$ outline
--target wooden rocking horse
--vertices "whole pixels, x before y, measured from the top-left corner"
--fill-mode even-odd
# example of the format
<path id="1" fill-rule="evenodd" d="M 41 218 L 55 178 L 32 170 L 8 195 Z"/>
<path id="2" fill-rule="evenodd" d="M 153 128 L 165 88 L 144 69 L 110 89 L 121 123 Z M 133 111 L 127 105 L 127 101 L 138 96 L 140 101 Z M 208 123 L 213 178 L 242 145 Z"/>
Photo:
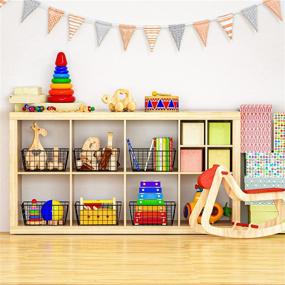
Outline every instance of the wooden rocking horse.
<path id="1" fill-rule="evenodd" d="M 197 185 L 203 189 L 202 193 L 189 218 L 189 225 L 194 228 L 198 229 L 201 227 L 208 233 L 218 236 L 236 238 L 254 238 L 267 236 L 279 233 L 285 231 L 285 189 L 281 188 L 271 188 L 248 190 L 241 190 L 237 183 L 227 169 L 226 170 L 223 166 L 215 165 L 201 174 L 198 178 Z M 233 221 L 231 227 L 218 227 L 211 225 L 209 221 L 220 187 L 223 182 L 226 192 L 233 201 L 260 201 L 273 200 L 278 212 L 278 216 L 274 219 L 270 220 L 258 225 L 241 223 L 238 221 Z M 201 225 L 198 224 L 197 220 L 202 210 L 203 210 L 201 221 Z"/>
<path id="2" fill-rule="evenodd" d="M 47 155 L 43 147 L 40 142 L 39 137 L 41 135 L 45 137 L 47 134 L 47 130 L 43 128 L 41 128 L 34 122 L 32 126 L 32 130 L 34 131 L 34 137 L 33 141 L 26 154 L 25 157 L 26 166 L 28 170 L 37 170 L 35 169 L 44 170 L 46 167 L 47 159 Z"/>

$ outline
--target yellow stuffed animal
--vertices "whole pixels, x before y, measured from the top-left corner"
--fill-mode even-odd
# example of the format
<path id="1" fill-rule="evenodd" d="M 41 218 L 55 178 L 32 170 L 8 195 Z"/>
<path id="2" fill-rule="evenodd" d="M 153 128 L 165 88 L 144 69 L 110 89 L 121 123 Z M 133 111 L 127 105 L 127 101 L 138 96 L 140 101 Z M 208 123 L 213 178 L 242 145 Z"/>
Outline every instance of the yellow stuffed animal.
<path id="1" fill-rule="evenodd" d="M 102 98 L 103 103 L 108 104 L 109 110 L 112 112 L 118 112 L 127 111 L 131 112 L 135 111 L 136 107 L 136 105 L 132 98 L 132 97 L 129 91 L 125 89 L 119 89 L 117 90 L 116 90 L 113 96 L 104 95 Z"/>

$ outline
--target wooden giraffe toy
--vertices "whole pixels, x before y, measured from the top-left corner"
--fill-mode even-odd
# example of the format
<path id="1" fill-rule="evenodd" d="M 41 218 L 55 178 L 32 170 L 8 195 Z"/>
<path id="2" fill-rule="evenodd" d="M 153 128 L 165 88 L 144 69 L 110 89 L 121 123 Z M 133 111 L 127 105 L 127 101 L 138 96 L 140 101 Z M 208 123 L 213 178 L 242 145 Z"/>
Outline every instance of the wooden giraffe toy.
<path id="1" fill-rule="evenodd" d="M 28 170 L 33 170 L 37 169 L 42 170 L 46 169 L 47 155 L 43 147 L 40 142 L 39 137 L 41 135 L 45 137 L 47 134 L 47 130 L 38 126 L 36 122 L 34 122 L 32 126 L 32 130 L 34 131 L 34 139 L 25 156 L 26 166 Z"/>

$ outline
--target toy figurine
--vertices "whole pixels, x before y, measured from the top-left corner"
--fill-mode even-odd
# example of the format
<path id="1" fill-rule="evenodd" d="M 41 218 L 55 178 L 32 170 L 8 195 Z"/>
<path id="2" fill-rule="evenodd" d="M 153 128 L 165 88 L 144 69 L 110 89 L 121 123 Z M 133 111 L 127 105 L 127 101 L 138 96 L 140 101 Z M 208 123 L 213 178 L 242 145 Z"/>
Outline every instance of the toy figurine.
<path id="1" fill-rule="evenodd" d="M 109 110 L 112 112 L 120 112 L 125 111 L 134 112 L 136 108 L 136 105 L 129 91 L 125 89 L 120 89 L 116 90 L 113 96 L 104 95 L 102 98 L 103 103 L 108 104 Z"/>

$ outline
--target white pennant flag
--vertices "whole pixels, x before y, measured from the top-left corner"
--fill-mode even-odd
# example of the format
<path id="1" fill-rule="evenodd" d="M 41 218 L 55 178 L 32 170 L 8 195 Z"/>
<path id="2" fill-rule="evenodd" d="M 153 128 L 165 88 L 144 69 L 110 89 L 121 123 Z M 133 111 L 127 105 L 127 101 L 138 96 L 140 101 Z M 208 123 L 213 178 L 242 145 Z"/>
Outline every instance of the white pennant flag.
<path id="1" fill-rule="evenodd" d="M 97 38 L 97 42 L 98 46 L 100 46 L 103 40 L 111 28 L 112 26 L 112 24 L 107 22 L 100 21 L 96 21 L 95 24 L 96 34 Z"/>
<path id="2" fill-rule="evenodd" d="M 241 13 L 247 20 L 255 30 L 255 31 L 259 31 L 258 30 L 257 6 L 255 5 L 252 6 L 247 8 L 246 8 L 241 11 Z"/>
<path id="3" fill-rule="evenodd" d="M 39 1 L 33 0 L 24 0 L 24 4 L 23 9 L 22 18 L 21 22 L 22 22 L 35 10 L 39 7 L 40 3 Z"/>

